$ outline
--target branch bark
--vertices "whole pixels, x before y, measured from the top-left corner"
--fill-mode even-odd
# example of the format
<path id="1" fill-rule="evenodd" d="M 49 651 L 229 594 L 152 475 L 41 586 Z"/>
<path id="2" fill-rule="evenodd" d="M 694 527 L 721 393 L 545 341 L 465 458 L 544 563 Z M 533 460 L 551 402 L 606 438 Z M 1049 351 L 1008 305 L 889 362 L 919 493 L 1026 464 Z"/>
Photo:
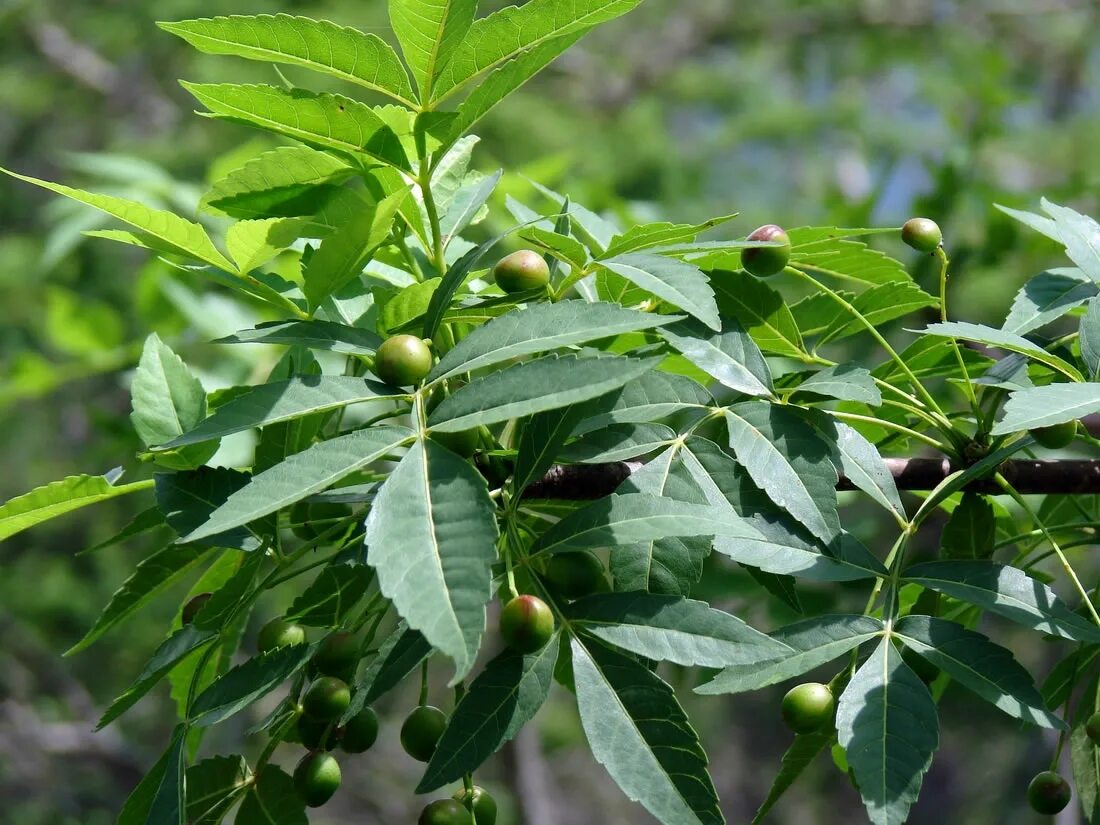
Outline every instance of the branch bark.
<path id="1" fill-rule="evenodd" d="M 1013 459 L 1003 463 L 998 469 L 1018 491 L 1025 494 L 1081 494 L 1100 493 L 1100 460 L 1037 460 Z M 630 474 L 642 465 L 638 462 L 616 462 L 605 464 L 583 465 L 556 465 L 541 479 L 527 488 L 523 498 L 579 500 L 595 499 L 611 494 Z M 885 458 L 885 462 L 900 491 L 931 491 L 948 476 L 961 468 L 945 459 L 925 458 Z M 981 479 L 969 483 L 965 489 L 983 493 L 999 493 L 1003 491 L 991 480 Z M 837 490 L 855 490 L 847 478 L 841 478 Z"/>

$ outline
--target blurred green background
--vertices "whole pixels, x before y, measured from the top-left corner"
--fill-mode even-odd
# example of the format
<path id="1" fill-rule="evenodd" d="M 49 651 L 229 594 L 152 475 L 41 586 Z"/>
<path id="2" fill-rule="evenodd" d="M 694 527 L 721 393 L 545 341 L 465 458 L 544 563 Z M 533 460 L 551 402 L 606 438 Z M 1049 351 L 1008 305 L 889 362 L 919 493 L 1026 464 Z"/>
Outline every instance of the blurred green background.
<path id="1" fill-rule="evenodd" d="M 744 234 L 759 224 L 897 225 L 918 212 L 941 222 L 953 261 L 952 306 L 967 320 L 1000 323 L 1018 285 L 1048 265 L 1063 265 L 1051 244 L 1000 216 L 992 202 L 1032 208 L 1041 194 L 1092 215 L 1100 214 L 1100 43 L 1095 36 L 1100 10 L 1092 0 L 836 0 L 738 3 L 727 0 L 647 0 L 639 10 L 591 35 L 482 123 L 476 165 L 509 170 L 502 191 L 523 194 L 526 175 L 623 220 L 663 218 L 687 222 L 740 210 L 733 232 Z M 256 321 L 250 310 L 127 248 L 83 238 L 81 231 L 106 225 L 99 216 L 6 178 L 0 180 L 0 395 L 0 501 L 65 474 L 103 472 L 120 464 L 143 476 L 129 422 L 128 374 L 146 334 L 155 329 L 203 372 L 207 390 L 257 379 L 271 363 L 263 353 L 219 351 L 204 342 Z M 176 80 L 275 82 L 269 67 L 198 55 L 153 25 L 155 19 L 282 11 L 321 17 L 387 34 L 382 0 L 159 0 L 0 0 L 0 164 L 20 172 L 138 198 L 191 214 L 206 182 L 272 144 L 255 132 L 197 117 Z M 160 752 L 172 723 L 172 702 L 162 688 L 113 729 L 92 735 L 97 712 L 130 682 L 172 621 L 176 604 L 155 604 L 89 652 L 61 660 L 136 562 L 155 547 L 149 540 L 78 557 L 77 552 L 113 534 L 143 503 L 125 499 L 51 523 L 0 545 L 0 821 L 14 825 L 98 825 L 111 822 L 129 790 Z M 910 822 L 1024 823 L 1040 821 L 1022 804 L 1025 779 L 1045 765 L 1052 742 L 950 689 L 944 701 L 943 744 Z M 572 705 L 559 696 L 520 739 L 493 762 L 484 779 L 507 803 L 501 825 L 623 824 L 652 821 L 622 797 L 587 754 Z M 712 757 L 713 773 L 731 823 L 747 821 L 766 792 L 789 736 L 778 724 L 779 689 L 702 703 L 684 694 Z M 412 823 L 423 801 L 411 797 L 417 767 L 396 746 L 396 724 L 414 697 L 396 696 L 380 747 L 345 766 L 351 780 L 315 823 Z M 863 822 L 859 801 L 842 774 L 823 758 L 773 814 L 775 824 Z M 708 589 L 727 606 L 740 608 L 742 579 L 715 572 Z M 1056 655 L 1031 642 L 1012 646 L 1040 674 Z M 788 617 L 757 606 L 748 618 L 766 629 Z M 247 725 L 208 741 L 211 751 L 229 750 Z M 929 289 L 931 274 L 914 261 L 917 276 Z M 807 600 L 833 598 L 808 589 Z"/>

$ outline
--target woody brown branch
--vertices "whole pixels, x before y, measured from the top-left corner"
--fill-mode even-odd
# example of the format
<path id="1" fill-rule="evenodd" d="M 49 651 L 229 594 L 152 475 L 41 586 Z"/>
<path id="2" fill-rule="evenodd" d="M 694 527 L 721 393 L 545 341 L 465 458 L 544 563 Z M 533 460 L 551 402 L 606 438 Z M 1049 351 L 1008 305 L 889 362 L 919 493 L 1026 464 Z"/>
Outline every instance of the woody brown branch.
<path id="1" fill-rule="evenodd" d="M 1023 494 L 1079 494 L 1100 493 L 1100 461 L 1084 460 L 1034 460 L 1014 459 L 1004 462 L 998 469 L 1007 481 Z M 612 493 L 630 474 L 642 465 L 638 462 L 615 462 L 604 464 L 582 465 L 556 465 L 541 479 L 528 487 L 524 494 L 524 498 L 578 500 L 595 499 Z M 908 491 L 930 491 L 948 476 L 961 468 L 944 459 L 924 458 L 886 458 L 885 462 L 899 490 Z M 990 479 L 977 479 L 963 489 L 984 493 L 1004 492 Z M 855 490 L 848 479 L 841 477 L 837 490 Z"/>

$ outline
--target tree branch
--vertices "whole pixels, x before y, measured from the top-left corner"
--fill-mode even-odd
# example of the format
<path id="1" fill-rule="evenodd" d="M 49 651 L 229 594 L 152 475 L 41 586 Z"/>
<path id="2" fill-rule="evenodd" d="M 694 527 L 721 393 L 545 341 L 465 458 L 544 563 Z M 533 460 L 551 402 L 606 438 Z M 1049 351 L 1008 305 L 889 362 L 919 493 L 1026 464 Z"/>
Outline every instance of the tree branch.
<path id="1" fill-rule="evenodd" d="M 1025 494 L 1081 494 L 1100 493 L 1100 460 L 1036 460 L 1014 459 L 1003 463 L 998 470 L 1018 491 Z M 611 494 L 630 474 L 642 465 L 638 462 L 616 462 L 605 464 L 581 465 L 556 465 L 541 479 L 527 488 L 523 498 L 579 500 L 595 499 Z M 961 468 L 944 459 L 924 458 L 885 458 L 885 462 L 900 491 L 931 491 L 950 474 Z M 1003 492 L 992 480 L 982 479 L 969 483 L 964 489 L 976 492 L 996 494 Z M 841 478 L 837 490 L 855 490 L 846 478 Z"/>

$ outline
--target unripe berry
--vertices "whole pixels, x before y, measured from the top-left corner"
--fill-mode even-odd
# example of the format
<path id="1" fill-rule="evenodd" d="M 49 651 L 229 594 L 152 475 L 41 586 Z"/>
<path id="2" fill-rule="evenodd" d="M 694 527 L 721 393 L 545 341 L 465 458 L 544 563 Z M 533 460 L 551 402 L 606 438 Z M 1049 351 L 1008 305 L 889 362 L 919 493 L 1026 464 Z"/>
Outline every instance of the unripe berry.
<path id="1" fill-rule="evenodd" d="M 920 252 L 929 253 L 934 252 L 942 242 L 942 233 L 938 225 L 931 219 L 916 217 L 908 220 L 903 224 L 901 232 L 903 242 L 912 248 Z"/>
<path id="2" fill-rule="evenodd" d="M 209 600 L 213 594 L 208 592 L 206 593 L 198 594 L 187 602 L 182 609 L 181 614 L 181 620 L 183 625 L 188 625 L 192 623 L 195 617 L 202 608 Z"/>
<path id="3" fill-rule="evenodd" d="M 280 618 L 276 618 L 267 623 L 261 630 L 258 637 L 258 650 L 262 653 L 283 646 L 301 644 L 306 641 L 305 630 L 299 625 L 287 622 Z"/>
<path id="4" fill-rule="evenodd" d="M 297 731 L 299 741 L 309 750 L 331 749 L 339 743 L 341 734 L 340 729 L 333 724 L 331 720 L 320 720 L 304 714 L 298 718 Z"/>
<path id="5" fill-rule="evenodd" d="M 413 335 L 403 334 L 394 336 L 383 342 L 376 352 L 374 370 L 377 376 L 384 382 L 397 386 L 410 386 L 418 383 L 430 372 L 432 365 L 432 355 L 426 343 L 421 339 Z"/>
<path id="6" fill-rule="evenodd" d="M 345 682 L 339 679 L 325 676 L 314 681 L 303 696 L 302 705 L 305 713 L 311 717 L 318 720 L 329 721 L 337 719 L 346 711 L 350 703 L 350 690 Z"/>
<path id="7" fill-rule="evenodd" d="M 421 705 L 414 709 L 405 720 L 400 731 L 400 740 L 403 748 L 411 756 L 419 761 L 426 762 L 430 760 L 447 725 L 448 717 L 443 711 L 433 706 Z"/>
<path id="8" fill-rule="evenodd" d="M 1088 737 L 1095 745 L 1100 746 L 1100 712 L 1096 712 L 1086 721 L 1085 730 Z"/>
<path id="9" fill-rule="evenodd" d="M 417 821 L 418 825 L 469 825 L 471 818 L 469 812 L 458 802 L 452 799 L 435 800 L 424 808 Z"/>
<path id="10" fill-rule="evenodd" d="M 352 678 L 359 660 L 360 650 L 359 640 L 350 632 L 339 631 L 331 634 L 322 641 L 313 657 L 311 664 L 317 674 L 337 677 L 346 681 Z"/>
<path id="11" fill-rule="evenodd" d="M 520 250 L 501 259 L 494 268 L 493 273 L 497 284 L 504 292 L 509 294 L 542 288 L 548 284 L 550 275 L 549 268 L 543 256 L 533 250 Z"/>
<path id="12" fill-rule="evenodd" d="M 464 458 L 468 458 L 474 455 L 480 443 L 480 434 L 477 428 L 453 432 L 431 432 L 431 439 Z"/>
<path id="13" fill-rule="evenodd" d="M 345 752 L 357 754 L 362 753 L 370 749 L 376 741 L 379 728 L 378 717 L 372 708 L 366 707 L 347 722 L 343 729 L 340 745 Z"/>
<path id="14" fill-rule="evenodd" d="M 775 242 L 783 245 L 768 247 L 752 247 L 743 249 L 741 253 L 741 266 L 749 273 L 758 277 L 769 277 L 783 270 L 789 262 L 791 251 L 791 243 L 788 235 L 780 226 L 769 224 L 760 227 L 749 234 L 747 241 Z"/>
<path id="15" fill-rule="evenodd" d="M 1054 771 L 1043 771 L 1036 775 L 1029 785 L 1027 792 L 1028 804 L 1038 813 L 1052 815 L 1059 813 L 1068 805 L 1072 796 L 1072 792 L 1069 785 L 1064 778 Z"/>
<path id="16" fill-rule="evenodd" d="M 501 611 L 500 620 L 500 632 L 507 645 L 515 651 L 526 654 L 535 652 L 544 647 L 553 635 L 555 628 L 553 613 L 545 602 L 533 595 L 520 595 L 508 602 Z"/>
<path id="17" fill-rule="evenodd" d="M 834 702 L 832 691 L 826 685 L 818 683 L 804 683 L 790 690 L 785 696 L 782 702 L 782 716 L 785 723 L 796 733 L 803 734 L 818 730 L 832 718 Z"/>
<path id="18" fill-rule="evenodd" d="M 604 576 L 604 568 L 600 559 L 592 551 L 584 550 L 579 552 L 561 553 L 553 555 L 547 565 L 545 578 L 562 596 L 573 599 L 599 592 L 606 583 Z"/>
<path id="19" fill-rule="evenodd" d="M 461 803 L 467 810 L 472 811 L 476 819 L 477 825 L 495 825 L 497 814 L 497 806 L 495 800 L 485 789 L 475 785 L 470 793 L 461 788 L 453 794 L 453 799 Z"/>
<path id="20" fill-rule="evenodd" d="M 303 757 L 294 771 L 294 784 L 299 795 L 309 807 L 319 807 L 329 800 L 340 785 L 341 771 L 335 758 L 326 753 L 310 753 Z"/>
<path id="21" fill-rule="evenodd" d="M 1063 449 L 1074 441 L 1077 431 L 1077 421 L 1074 420 L 1046 427 L 1036 428 L 1029 431 L 1030 435 L 1042 446 L 1049 449 Z"/>

